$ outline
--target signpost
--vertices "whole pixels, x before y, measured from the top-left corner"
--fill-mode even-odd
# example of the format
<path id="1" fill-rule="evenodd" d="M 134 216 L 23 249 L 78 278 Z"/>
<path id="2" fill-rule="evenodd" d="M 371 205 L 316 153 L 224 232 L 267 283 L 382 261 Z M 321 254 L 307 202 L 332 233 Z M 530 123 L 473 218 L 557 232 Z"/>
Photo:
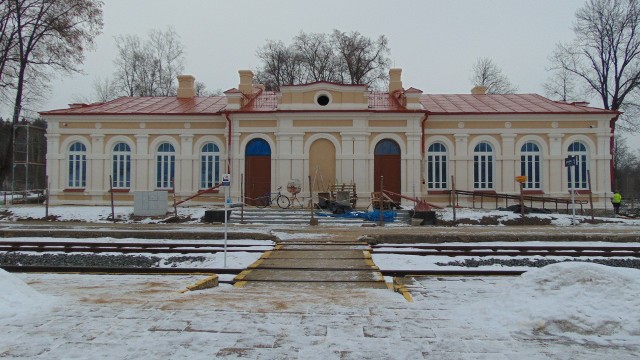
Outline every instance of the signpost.
<path id="1" fill-rule="evenodd" d="M 222 179 L 222 184 L 224 188 L 224 195 L 225 199 L 224 208 L 224 225 L 225 223 L 224 230 L 224 268 L 228 267 L 227 266 L 227 226 L 228 220 L 227 216 L 230 203 L 230 199 L 229 190 L 231 179 L 231 174 L 223 174 Z"/>
<path id="2" fill-rule="evenodd" d="M 568 175 L 569 180 L 569 184 L 571 192 L 572 208 L 572 225 L 576 226 L 575 211 L 575 188 L 573 182 L 571 172 L 572 174 L 572 167 L 575 167 L 577 164 L 577 157 L 575 156 L 568 156 L 565 160 L 565 167 L 567 167 L 569 176 Z"/>
<path id="3" fill-rule="evenodd" d="M 523 184 L 526 182 L 527 178 L 526 176 L 516 176 L 516 180 L 519 184 L 520 192 L 520 205 L 521 221 L 524 225 L 525 212 L 524 211 L 523 188 Z"/>

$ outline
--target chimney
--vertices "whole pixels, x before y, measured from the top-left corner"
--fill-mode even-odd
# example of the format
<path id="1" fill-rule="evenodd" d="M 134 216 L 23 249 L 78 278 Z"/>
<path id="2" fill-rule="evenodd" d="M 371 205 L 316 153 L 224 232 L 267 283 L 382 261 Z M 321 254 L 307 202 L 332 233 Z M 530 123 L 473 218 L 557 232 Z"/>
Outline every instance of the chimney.
<path id="1" fill-rule="evenodd" d="M 401 75 L 402 69 L 400 68 L 392 68 L 390 69 L 389 70 L 389 93 L 392 93 L 397 90 L 402 90 L 403 88 L 401 79 Z"/>
<path id="2" fill-rule="evenodd" d="M 178 82 L 177 97 L 180 98 L 191 98 L 195 97 L 196 93 L 195 86 L 195 77 L 191 75 L 177 75 Z"/>
<path id="3" fill-rule="evenodd" d="M 239 70 L 240 82 L 238 90 L 246 96 L 249 97 L 253 96 L 253 81 L 254 73 L 250 70 Z"/>
<path id="4" fill-rule="evenodd" d="M 474 86 L 471 90 L 471 94 L 476 95 L 482 95 L 487 93 L 488 88 L 485 86 L 477 85 L 479 86 Z"/>

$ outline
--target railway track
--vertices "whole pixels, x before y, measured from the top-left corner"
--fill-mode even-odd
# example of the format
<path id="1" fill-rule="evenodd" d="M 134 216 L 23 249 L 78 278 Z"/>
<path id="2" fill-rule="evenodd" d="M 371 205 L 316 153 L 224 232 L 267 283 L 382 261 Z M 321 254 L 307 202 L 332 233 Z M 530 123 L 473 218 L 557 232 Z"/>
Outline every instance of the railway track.
<path id="1" fill-rule="evenodd" d="M 621 257 L 640 258 L 640 246 L 627 245 L 613 246 L 547 245 L 475 245 L 415 244 L 380 244 L 371 246 L 372 254 L 384 254 L 457 257 L 486 257 L 490 256 L 521 257 L 535 256 L 552 257 L 600 257 L 604 258 Z M 75 253 L 124 253 L 147 254 L 169 253 L 184 254 L 210 254 L 224 251 L 224 244 L 211 244 L 188 242 L 170 243 L 148 242 L 80 242 L 58 241 L 0 241 L 0 252 Z M 155 275 L 178 274 L 238 274 L 246 269 L 218 268 L 105 267 L 83 266 L 30 266 L 13 265 L 1 267 L 7 272 L 107 274 L 144 274 Z M 382 275 L 398 277 L 415 275 L 420 276 L 491 276 L 496 275 L 511 276 L 523 274 L 525 270 L 494 269 L 490 270 L 466 269 L 451 270 L 444 268 L 433 270 L 415 270 L 389 269 L 381 270 Z M 272 249 L 273 245 L 243 244 L 228 244 L 227 251 L 261 253 Z M 286 271 L 298 270 L 311 271 L 353 271 L 353 269 L 311 269 L 303 267 L 295 268 L 280 268 L 274 267 L 268 269 Z M 302 243 L 298 245 L 312 245 L 289 249 L 283 251 L 312 251 L 313 243 Z M 367 244 L 362 244 L 365 249 Z"/>
<path id="2" fill-rule="evenodd" d="M 373 254 L 393 254 L 427 256 L 442 256 L 455 257 L 459 256 L 472 257 L 503 256 L 513 257 L 516 256 L 542 256 L 546 257 L 551 256 L 556 257 L 560 256 L 573 257 L 640 257 L 640 246 L 591 246 L 569 245 L 539 245 L 535 246 L 527 245 L 425 245 L 424 244 L 406 245 L 380 244 L 382 245 L 371 245 Z"/>
<path id="3" fill-rule="evenodd" d="M 215 253 L 224 251 L 224 244 L 184 243 L 186 242 L 174 243 L 140 242 L 131 243 L 97 242 L 87 242 L 45 241 L 41 242 L 35 241 L 28 242 L 22 241 L 0 241 L 0 252 L 34 252 L 47 253 L 54 252 L 75 253 L 79 252 L 92 253 L 147 253 L 154 254 L 165 253 L 192 254 Z M 238 252 L 261 253 L 269 250 L 274 246 L 268 245 L 245 244 L 227 244 L 227 252 Z"/>

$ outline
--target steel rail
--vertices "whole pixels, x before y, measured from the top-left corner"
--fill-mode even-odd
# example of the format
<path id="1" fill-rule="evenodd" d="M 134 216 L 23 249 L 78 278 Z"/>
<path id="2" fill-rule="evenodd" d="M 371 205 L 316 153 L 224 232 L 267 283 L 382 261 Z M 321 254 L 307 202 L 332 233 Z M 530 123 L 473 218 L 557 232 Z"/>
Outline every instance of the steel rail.
<path id="1" fill-rule="evenodd" d="M 545 257 L 549 256 L 556 257 L 564 256 L 573 257 L 640 257 L 640 253 L 636 251 L 587 251 L 575 250 L 555 251 L 541 250 L 535 251 L 531 250 L 521 251 L 466 251 L 462 250 L 454 251 L 434 251 L 424 250 L 408 251 L 379 250 L 371 252 L 374 254 L 391 254 L 406 255 L 429 256 L 443 256 L 454 257 L 458 256 L 475 257 L 500 256 L 514 257 L 521 256 L 541 256 Z"/>
<path id="2" fill-rule="evenodd" d="M 371 249 L 389 248 L 400 249 L 404 248 L 415 249 L 444 250 L 470 250 L 477 249 L 484 250 L 488 249 L 493 250 L 502 250 L 506 249 L 513 250 L 539 250 L 543 249 L 554 250 L 573 250 L 577 251 L 588 250 L 617 251 L 615 250 L 640 251 L 640 246 L 635 246 L 631 245 L 627 246 L 604 246 L 594 245 L 596 246 L 582 245 L 506 245 L 502 244 L 498 245 L 448 245 L 436 244 L 432 245 L 418 244 L 405 244 L 401 245 L 395 244 L 378 244 L 376 245 L 371 245 Z"/>
<path id="3" fill-rule="evenodd" d="M 119 253 L 150 253 L 154 254 L 161 253 L 200 254 L 211 253 L 215 253 L 224 251 L 224 244 L 180 243 L 99 243 L 77 242 L 31 242 L 9 241 L 0 241 L 0 251 L 9 252 L 62 252 L 66 253 L 77 252 L 100 253 L 110 252 Z M 232 244 L 227 246 L 227 252 L 237 252 L 260 253 L 271 250 L 274 246 L 268 245 Z"/>
<path id="4" fill-rule="evenodd" d="M 0 266 L 4 270 L 9 272 L 28 273 L 72 273 L 95 274 L 106 274 L 157 275 L 185 275 L 204 274 L 208 275 L 215 274 L 232 274 L 237 275 L 246 269 L 230 268 L 166 268 L 120 267 L 102 267 L 80 266 L 40 266 L 8 265 L 6 266 Z"/>
<path id="5" fill-rule="evenodd" d="M 435 270 L 382 270 L 381 273 L 385 276 L 401 277 L 410 276 L 518 276 L 526 272 L 526 270 L 456 270 L 439 269 Z"/>

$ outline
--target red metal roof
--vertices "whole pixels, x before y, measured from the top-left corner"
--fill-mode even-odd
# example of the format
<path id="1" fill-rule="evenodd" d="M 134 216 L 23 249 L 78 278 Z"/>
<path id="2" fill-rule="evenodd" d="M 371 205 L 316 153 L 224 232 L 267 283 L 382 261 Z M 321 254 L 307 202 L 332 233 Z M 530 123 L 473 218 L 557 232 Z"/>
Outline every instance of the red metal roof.
<path id="1" fill-rule="evenodd" d="M 541 114 L 548 113 L 610 113 L 614 114 L 618 112 L 591 107 L 565 103 L 551 100 L 536 94 L 484 94 L 480 95 L 468 94 L 451 94 L 449 95 L 422 95 L 420 100 L 426 111 L 432 114 L 490 114 L 537 113 Z"/>
<path id="2" fill-rule="evenodd" d="M 227 98 L 224 96 L 214 96 L 210 97 L 181 98 L 173 97 L 123 97 L 104 103 L 98 103 L 72 108 L 47 111 L 40 114 L 44 116 L 51 115 L 179 115 L 206 115 L 217 114 L 224 110 L 227 104 Z"/>
<path id="3" fill-rule="evenodd" d="M 482 114 L 565 114 L 605 113 L 617 114 L 616 111 L 606 110 L 585 106 L 581 104 L 570 104 L 551 100 L 536 94 L 508 94 L 504 95 L 488 94 L 483 95 L 463 94 L 451 94 L 447 95 L 422 95 L 420 99 L 425 111 L 431 114 L 467 115 Z M 64 109 L 42 112 L 42 116 L 53 115 L 215 115 L 225 111 L 228 99 L 224 96 L 213 96 L 211 97 L 197 97 L 188 99 L 173 97 L 123 97 L 109 102 L 92 104 Z M 407 111 L 399 101 L 387 92 L 380 92 L 372 91 L 369 95 L 369 103 L 368 110 L 358 111 L 391 112 Z M 277 99 L 278 93 L 270 91 L 260 91 L 252 101 L 239 111 L 244 112 L 270 112 L 277 111 Z"/>

